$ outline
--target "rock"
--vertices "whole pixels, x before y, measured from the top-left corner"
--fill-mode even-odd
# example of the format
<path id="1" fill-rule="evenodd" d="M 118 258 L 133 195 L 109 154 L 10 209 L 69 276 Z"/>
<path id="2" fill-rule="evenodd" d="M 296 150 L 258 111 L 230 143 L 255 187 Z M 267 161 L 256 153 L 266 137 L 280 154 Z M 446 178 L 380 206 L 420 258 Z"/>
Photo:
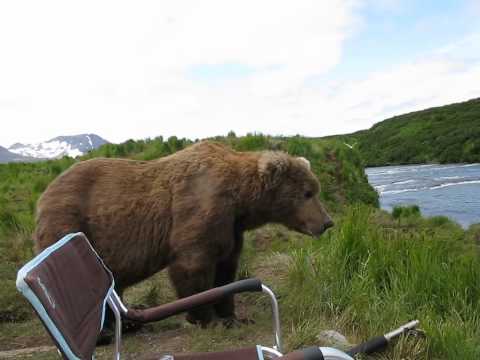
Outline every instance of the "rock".
<path id="1" fill-rule="evenodd" d="M 321 346 L 326 346 L 336 348 L 342 350 L 350 349 L 353 345 L 349 343 L 349 342 L 345 336 L 334 330 L 325 330 L 320 333 L 317 337 L 317 339 Z"/>

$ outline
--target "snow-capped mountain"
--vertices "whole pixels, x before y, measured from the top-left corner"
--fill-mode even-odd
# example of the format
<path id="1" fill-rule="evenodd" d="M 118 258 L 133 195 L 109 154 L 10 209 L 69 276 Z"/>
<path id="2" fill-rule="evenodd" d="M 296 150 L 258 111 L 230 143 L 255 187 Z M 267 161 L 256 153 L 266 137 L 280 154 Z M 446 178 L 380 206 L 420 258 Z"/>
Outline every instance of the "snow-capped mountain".
<path id="1" fill-rule="evenodd" d="M 82 135 L 66 136 L 60 136 L 44 142 L 32 144 L 25 144 L 17 143 L 9 147 L 7 151 L 19 155 L 39 159 L 48 159 L 59 158 L 65 156 L 75 157 L 80 156 L 91 150 L 95 149 L 108 142 L 99 136 L 94 134 L 80 134 Z"/>
<path id="2" fill-rule="evenodd" d="M 37 159 L 32 158 L 23 156 L 21 155 L 10 152 L 9 150 L 5 148 L 0 146 L 0 163 L 17 162 L 27 162 L 36 161 Z"/>

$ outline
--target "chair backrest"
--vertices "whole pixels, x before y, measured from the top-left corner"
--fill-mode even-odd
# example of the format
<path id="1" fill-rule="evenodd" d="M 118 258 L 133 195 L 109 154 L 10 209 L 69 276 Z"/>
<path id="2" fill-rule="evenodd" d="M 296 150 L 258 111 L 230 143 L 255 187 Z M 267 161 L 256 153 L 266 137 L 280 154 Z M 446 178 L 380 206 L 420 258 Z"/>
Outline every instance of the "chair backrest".
<path id="1" fill-rule="evenodd" d="M 17 277 L 17 288 L 30 302 L 61 352 L 64 358 L 71 359 L 93 359 L 97 338 L 103 326 L 107 299 L 113 291 L 114 282 L 113 277 L 82 232 L 68 235 L 44 250 L 19 270 Z"/>

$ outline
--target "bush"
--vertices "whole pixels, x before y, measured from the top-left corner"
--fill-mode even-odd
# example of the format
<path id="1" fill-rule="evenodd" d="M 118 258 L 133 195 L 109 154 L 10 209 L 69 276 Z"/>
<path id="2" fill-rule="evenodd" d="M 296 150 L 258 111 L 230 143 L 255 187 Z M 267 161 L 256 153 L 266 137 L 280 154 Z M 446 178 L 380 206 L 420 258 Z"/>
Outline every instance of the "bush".
<path id="1" fill-rule="evenodd" d="M 234 148 L 239 151 L 254 151 L 263 150 L 269 148 L 269 139 L 267 136 L 260 134 L 247 134 L 247 136 L 239 138 L 235 138 L 235 142 L 233 144 Z"/>
<path id="2" fill-rule="evenodd" d="M 295 156 L 299 156 L 304 157 L 308 159 L 314 157 L 312 142 L 298 136 L 291 138 L 287 139 L 286 144 L 286 149 L 289 154 Z"/>
<path id="3" fill-rule="evenodd" d="M 451 221 L 448 217 L 444 216 L 434 216 L 429 219 L 429 222 L 434 226 L 443 226 L 451 222 Z"/>
<path id="4" fill-rule="evenodd" d="M 410 205 L 412 206 L 396 206 L 393 208 L 392 215 L 395 219 L 414 217 L 416 217 L 416 218 L 421 216 L 421 212 L 419 206 L 415 205 Z"/>

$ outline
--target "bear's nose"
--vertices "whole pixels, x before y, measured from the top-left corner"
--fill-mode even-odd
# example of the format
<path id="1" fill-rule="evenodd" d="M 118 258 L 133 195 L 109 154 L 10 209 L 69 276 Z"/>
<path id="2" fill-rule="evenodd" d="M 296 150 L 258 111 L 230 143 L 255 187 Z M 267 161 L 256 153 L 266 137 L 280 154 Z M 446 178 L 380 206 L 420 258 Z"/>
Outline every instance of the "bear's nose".
<path id="1" fill-rule="evenodd" d="M 324 228 L 325 230 L 334 226 L 334 222 L 331 220 L 327 221 L 324 225 Z"/>

